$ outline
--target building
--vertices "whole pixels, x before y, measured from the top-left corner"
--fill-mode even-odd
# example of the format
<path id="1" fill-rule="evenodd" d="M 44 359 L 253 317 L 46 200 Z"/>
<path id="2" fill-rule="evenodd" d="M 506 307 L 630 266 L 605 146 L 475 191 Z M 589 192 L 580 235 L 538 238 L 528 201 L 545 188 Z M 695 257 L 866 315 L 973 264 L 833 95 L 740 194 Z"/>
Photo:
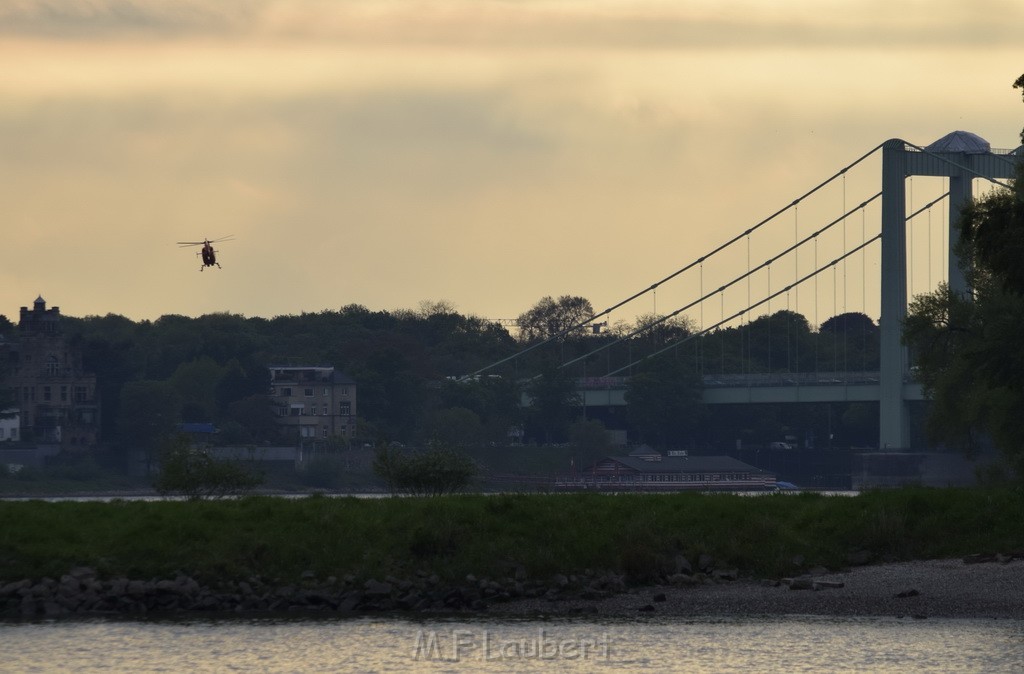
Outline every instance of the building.
<path id="1" fill-rule="evenodd" d="M 313 440 L 322 441 L 333 437 L 351 440 L 355 436 L 357 407 L 356 384 L 352 378 L 329 366 L 270 366 L 271 383 L 270 398 L 277 410 L 279 424 L 288 438 L 298 443 Z"/>
<path id="2" fill-rule="evenodd" d="M 557 486 L 566 489 L 591 489 L 617 491 L 732 491 L 774 489 L 776 485 L 775 475 L 728 456 L 690 456 L 686 451 L 672 452 L 665 456 L 647 447 L 642 447 L 626 456 L 612 456 L 601 460 L 581 472 L 558 481 Z"/>
<path id="3" fill-rule="evenodd" d="M 0 414 L 0 442 L 18 442 L 20 439 L 20 412 L 15 408 L 3 410 Z"/>
<path id="4" fill-rule="evenodd" d="M 85 371 L 81 351 L 65 337 L 61 329 L 59 307 L 47 308 L 43 297 L 37 297 L 31 310 L 21 307 L 20 320 L 15 334 L 0 340 L 0 356 L 4 365 L 3 384 L 20 416 L 20 440 L 58 446 L 64 449 L 82 449 L 95 445 L 99 438 L 100 406 L 95 375 Z"/>

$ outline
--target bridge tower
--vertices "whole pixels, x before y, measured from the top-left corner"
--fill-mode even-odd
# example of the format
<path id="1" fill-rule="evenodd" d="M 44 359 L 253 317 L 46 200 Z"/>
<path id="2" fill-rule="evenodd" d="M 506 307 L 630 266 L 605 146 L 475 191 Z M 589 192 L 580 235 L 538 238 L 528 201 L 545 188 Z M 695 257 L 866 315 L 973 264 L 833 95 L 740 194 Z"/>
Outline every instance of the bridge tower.
<path id="1" fill-rule="evenodd" d="M 956 237 L 955 227 L 963 207 L 972 200 L 974 178 L 1005 179 L 1014 177 L 1014 158 L 994 154 L 988 142 L 976 135 L 965 131 L 954 131 L 923 149 L 911 147 L 897 138 L 884 144 L 882 162 L 880 356 L 880 448 L 899 449 L 909 447 L 909 426 L 905 392 L 909 379 L 908 353 L 901 341 L 902 326 L 907 312 L 907 247 L 906 178 L 915 175 L 949 177 L 949 222 L 948 281 L 951 290 L 962 294 L 967 291 L 966 281 L 953 247 Z"/>

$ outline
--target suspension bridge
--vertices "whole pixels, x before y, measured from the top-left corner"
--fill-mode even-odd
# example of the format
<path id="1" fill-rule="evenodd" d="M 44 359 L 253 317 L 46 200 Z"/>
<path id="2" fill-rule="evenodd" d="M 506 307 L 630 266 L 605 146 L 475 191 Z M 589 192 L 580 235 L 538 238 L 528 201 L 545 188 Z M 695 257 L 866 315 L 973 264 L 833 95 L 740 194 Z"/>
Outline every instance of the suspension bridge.
<path id="1" fill-rule="evenodd" d="M 1017 162 L 1024 161 L 1024 147 L 995 151 L 986 140 L 970 132 L 955 131 L 924 147 L 897 138 L 879 144 L 782 208 L 661 279 L 608 308 L 473 373 L 482 374 L 593 325 L 606 324 L 612 313 L 647 296 L 657 302 L 658 292 L 688 276 L 698 279 L 689 285 L 690 295 L 668 314 L 653 314 L 653 319 L 577 357 L 563 361 L 560 368 L 589 367 L 590 371 L 578 380 L 580 399 L 589 407 L 624 405 L 629 375 L 644 362 L 694 341 L 700 356 L 700 373 L 705 404 L 871 402 L 879 403 L 879 448 L 900 449 L 909 447 L 908 403 L 924 399 L 920 384 L 914 380 L 909 356 L 900 336 L 915 282 L 925 293 L 937 287 L 932 272 L 954 292 L 966 295 L 968 287 L 954 248 L 956 223 L 964 207 L 974 199 L 978 185 L 1004 189 L 1014 176 Z M 842 368 L 836 351 L 831 368 L 800 369 L 787 346 L 786 363 L 774 365 L 765 373 L 741 365 L 741 373 L 724 372 L 713 372 L 699 343 L 708 335 L 773 314 L 773 305 L 798 312 L 809 307 L 817 330 L 819 307 L 831 276 L 831 309 L 833 317 L 850 312 L 850 287 L 859 284 L 861 313 L 878 315 L 878 368 L 851 368 L 844 354 Z M 601 354 L 684 316 L 694 328 L 650 353 L 622 365 L 594 374 L 592 362 Z M 828 190 L 842 194 L 837 217 L 827 217 L 829 206 L 815 206 L 816 223 L 808 226 L 801 221 L 801 209 Z M 918 206 L 914 178 L 941 180 L 937 195 Z M 866 195 L 847 208 L 848 188 L 867 185 Z M 926 236 L 913 240 L 922 220 L 927 220 Z M 729 278 L 729 274 L 745 265 L 747 270 Z M 856 170 L 862 174 L 856 182 L 850 178 Z M 936 220 L 941 231 L 932 237 Z"/>

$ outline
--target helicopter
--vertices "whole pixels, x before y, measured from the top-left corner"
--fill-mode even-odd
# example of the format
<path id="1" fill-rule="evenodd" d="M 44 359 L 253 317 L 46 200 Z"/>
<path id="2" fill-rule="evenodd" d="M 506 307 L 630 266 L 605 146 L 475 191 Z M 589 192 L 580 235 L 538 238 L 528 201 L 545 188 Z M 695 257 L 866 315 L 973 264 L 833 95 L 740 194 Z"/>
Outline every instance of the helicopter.
<path id="1" fill-rule="evenodd" d="M 203 266 L 198 270 L 202 271 L 207 267 L 211 267 L 215 265 L 219 268 L 222 266 L 216 261 L 216 252 L 212 244 L 234 239 L 232 235 L 227 236 L 212 240 L 206 239 L 196 242 L 176 242 L 180 247 L 199 246 L 203 247 L 196 254 L 201 256 Z"/>

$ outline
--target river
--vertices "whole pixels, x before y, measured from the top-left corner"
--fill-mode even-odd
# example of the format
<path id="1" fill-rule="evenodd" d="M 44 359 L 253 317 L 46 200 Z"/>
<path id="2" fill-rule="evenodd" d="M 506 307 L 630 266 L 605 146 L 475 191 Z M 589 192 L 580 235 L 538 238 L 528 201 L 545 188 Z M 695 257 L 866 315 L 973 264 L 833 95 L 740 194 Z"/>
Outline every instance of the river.
<path id="1" fill-rule="evenodd" d="M 0 625 L 0 672 L 116 673 L 311 672 L 614 672 L 618 674 L 653 672 L 1020 672 L 1024 657 L 1024 621 L 776 616 L 756 618 L 696 619 L 641 618 L 610 620 L 578 619 L 573 620 L 428 618 L 292 619 L 152 621 L 92 620 Z"/>

